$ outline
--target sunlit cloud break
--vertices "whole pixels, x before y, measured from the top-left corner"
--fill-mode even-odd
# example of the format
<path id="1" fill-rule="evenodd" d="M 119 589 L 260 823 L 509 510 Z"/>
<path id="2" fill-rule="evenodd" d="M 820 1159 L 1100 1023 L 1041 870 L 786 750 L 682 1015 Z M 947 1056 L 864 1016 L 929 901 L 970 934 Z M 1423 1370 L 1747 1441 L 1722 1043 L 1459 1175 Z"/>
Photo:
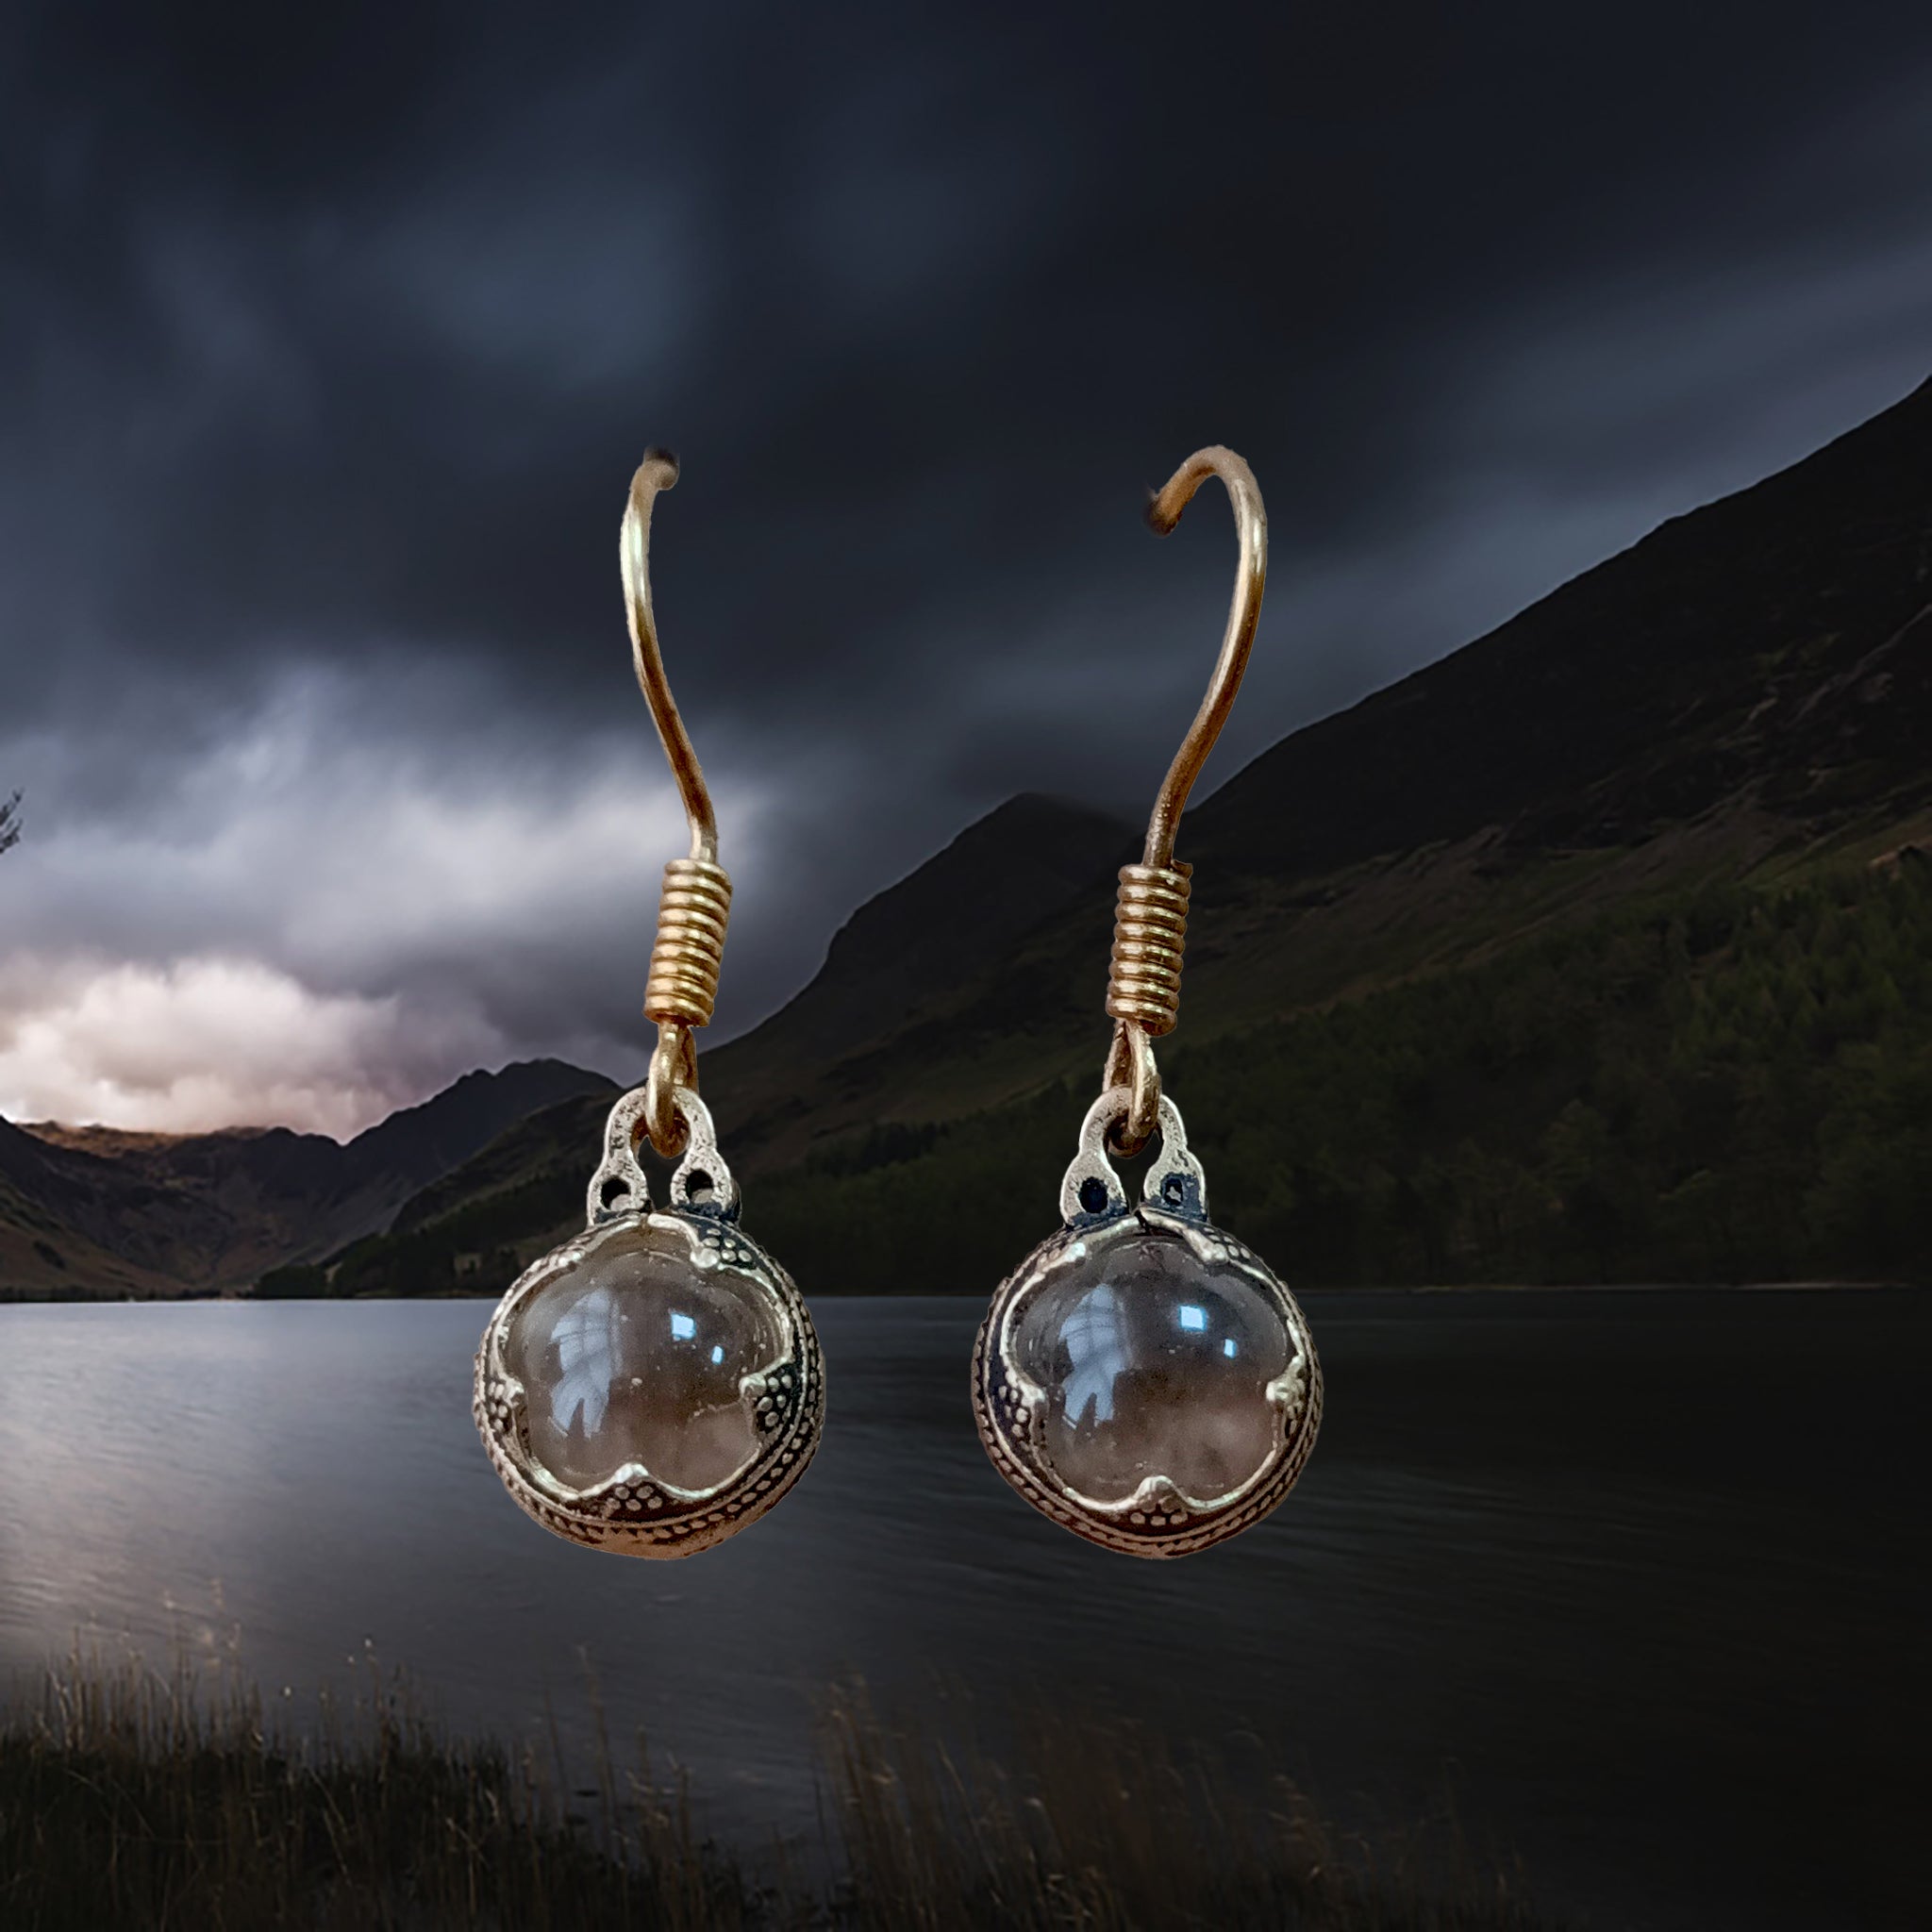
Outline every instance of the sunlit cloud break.
<path id="1" fill-rule="evenodd" d="M 343 1137 L 476 1068 L 545 1053 L 620 1072 L 641 1053 L 649 1029 L 637 1014 L 659 865 L 685 846 L 685 824 L 641 704 L 629 726 L 585 738 L 573 769 L 560 773 L 518 757 L 512 707 L 496 715 L 472 677 L 414 699 L 470 713 L 439 754 L 347 680 L 305 670 L 276 683 L 208 755 L 153 767 L 134 815 L 80 747 L 21 740 L 0 751 L 44 807 L 0 877 L 0 1115 L 163 1132 L 275 1123 Z M 729 758 L 720 761 L 742 873 L 758 874 L 766 813 L 758 786 L 734 782 Z"/>
<path id="2" fill-rule="evenodd" d="M 0 1007 L 0 1113 L 13 1119 L 100 1123 L 143 1131 L 190 1132 L 240 1124 L 281 1124 L 342 1139 L 411 1099 L 448 1064 L 490 1059 L 502 1044 L 479 1017 L 426 1013 L 403 998 L 320 993 L 261 960 L 201 957 L 163 965 L 17 960 L 8 965 Z"/>

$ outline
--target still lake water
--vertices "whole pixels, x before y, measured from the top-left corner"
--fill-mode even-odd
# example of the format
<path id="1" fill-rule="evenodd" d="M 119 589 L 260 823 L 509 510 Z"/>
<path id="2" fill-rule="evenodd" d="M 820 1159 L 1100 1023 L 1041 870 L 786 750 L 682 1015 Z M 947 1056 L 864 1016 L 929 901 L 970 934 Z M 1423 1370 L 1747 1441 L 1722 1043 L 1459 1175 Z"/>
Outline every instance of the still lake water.
<path id="1" fill-rule="evenodd" d="M 682 1564 L 629 1561 L 581 1551 L 541 1533 L 501 1493 L 468 1420 L 470 1357 L 488 1307 L 454 1302 L 0 1307 L 0 1675 L 29 1669 L 85 1631 L 155 1654 L 238 1630 L 249 1667 L 271 1688 L 348 1682 L 367 1639 L 457 1723 L 520 1734 L 580 1701 L 587 1651 L 620 1736 L 638 1724 L 690 1768 L 726 1833 L 811 1827 L 808 1742 L 814 1699 L 835 1676 L 858 1672 L 884 1703 L 962 1683 L 996 1709 L 1011 1691 L 1078 1700 L 1211 1740 L 1258 1733 L 1333 1810 L 1407 1818 L 1453 1788 L 1471 1836 L 1520 1851 L 1540 1898 L 1604 1928 L 1846 1927 L 1927 1922 L 1928 1719 L 1927 1391 L 1932 1385 L 1932 1300 L 1896 1291 L 1629 1291 L 1308 1295 L 1329 1405 L 1312 1463 L 1287 1507 L 1233 1544 L 1174 1564 L 1136 1563 L 1078 1542 L 1011 1496 L 982 1457 L 966 1406 L 967 1358 L 979 1307 L 946 1300 L 820 1301 L 830 1404 L 825 1444 L 801 1486 L 773 1515 L 720 1549 Z"/>

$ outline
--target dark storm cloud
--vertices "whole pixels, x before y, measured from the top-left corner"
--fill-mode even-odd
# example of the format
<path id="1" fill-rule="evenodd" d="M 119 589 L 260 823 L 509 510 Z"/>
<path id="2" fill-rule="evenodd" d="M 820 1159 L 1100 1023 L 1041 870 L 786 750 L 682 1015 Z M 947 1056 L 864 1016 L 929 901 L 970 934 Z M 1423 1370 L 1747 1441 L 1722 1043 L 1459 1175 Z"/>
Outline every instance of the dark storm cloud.
<path id="1" fill-rule="evenodd" d="M 673 676 L 716 782 L 741 891 L 723 1020 L 742 1024 L 805 976 L 840 915 L 1008 791 L 1034 786 L 1137 808 L 1158 774 L 1211 652 L 1232 558 L 1218 504 L 1158 546 L 1138 526 L 1139 492 L 1202 441 L 1241 447 L 1267 488 L 1274 546 L 1269 608 L 1250 684 L 1210 782 L 1294 725 L 1440 653 L 1677 508 L 1756 475 L 1887 402 L 1924 373 L 1932 336 L 1932 27 L 1922 8 L 1757 8 L 1745 25 L 1680 9 L 1349 7 L 1219 10 L 690 8 L 15 10 L 0 50 L 0 780 L 29 784 L 38 838 L 0 874 L 0 954 L 34 961 L 260 960 L 319 997 L 426 1003 L 468 1015 L 446 1055 L 631 1041 L 653 870 L 675 844 L 663 781 L 622 646 L 613 539 L 627 472 L 648 441 L 681 450 L 686 480 L 658 511 L 656 577 Z M 473 880 L 449 844 L 488 824 L 501 861 Z"/>

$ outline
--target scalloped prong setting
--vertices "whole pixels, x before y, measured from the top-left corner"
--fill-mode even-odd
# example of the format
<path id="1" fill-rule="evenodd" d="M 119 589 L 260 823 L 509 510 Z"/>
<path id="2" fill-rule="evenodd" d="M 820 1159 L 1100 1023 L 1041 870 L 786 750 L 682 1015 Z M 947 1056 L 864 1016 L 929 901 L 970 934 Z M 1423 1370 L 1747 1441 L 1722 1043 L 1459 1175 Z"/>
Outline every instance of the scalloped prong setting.
<path id="1" fill-rule="evenodd" d="M 1130 1208 L 1104 1155 L 1103 1134 L 1125 1098 L 1114 1089 L 1091 1111 L 1061 1194 L 1067 1222 L 999 1287 L 981 1327 L 973 1360 L 973 1403 L 981 1439 L 997 1470 L 1024 1499 L 1064 1527 L 1108 1549 L 1150 1558 L 1183 1556 L 1229 1539 L 1266 1516 L 1288 1495 L 1312 1451 L 1324 1398 L 1320 1366 L 1305 1319 L 1291 1294 L 1259 1257 L 1206 1218 L 1204 1176 L 1170 1099 L 1159 1101 L 1162 1153 L 1148 1174 L 1142 1203 Z"/>
<path id="2" fill-rule="evenodd" d="M 614 1109 L 604 1161 L 590 1192 L 590 1227 L 525 1270 L 494 1308 L 476 1356 L 473 1412 L 492 1466 L 518 1506 L 547 1530 L 586 1546 L 652 1558 L 676 1558 L 715 1545 L 764 1513 L 798 1481 L 818 1444 L 824 1402 L 823 1360 L 808 1307 L 789 1274 L 735 1224 L 736 1191 L 696 1096 L 680 1093 L 702 1164 L 674 1178 L 672 1207 L 654 1212 L 631 1152 L 640 1095 L 626 1095 Z"/>

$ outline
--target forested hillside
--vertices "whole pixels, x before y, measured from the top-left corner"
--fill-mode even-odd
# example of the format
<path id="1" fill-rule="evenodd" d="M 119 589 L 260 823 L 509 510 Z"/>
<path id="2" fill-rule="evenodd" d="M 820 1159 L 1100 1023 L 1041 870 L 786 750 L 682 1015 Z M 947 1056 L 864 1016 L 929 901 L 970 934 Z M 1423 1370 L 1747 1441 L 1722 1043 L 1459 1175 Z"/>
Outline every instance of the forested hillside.
<path id="1" fill-rule="evenodd" d="M 1213 1211 L 1300 1284 L 1924 1277 L 1932 1253 L 1932 859 L 1913 846 L 1879 863 L 1842 867 L 1780 889 L 1714 886 L 1634 906 L 1464 966 L 1170 1054 L 1168 1081 L 1207 1166 Z M 1091 1088 L 1067 1082 L 1015 1104 L 946 1124 L 894 1124 L 845 1138 L 750 1189 L 746 1221 L 809 1291 L 984 1292 L 1054 1222 L 1057 1191 Z M 585 1163 L 561 1154 L 546 1171 L 408 1235 L 354 1250 L 337 1272 L 337 1292 L 502 1288 L 525 1258 L 519 1236 L 578 1211 Z"/>

